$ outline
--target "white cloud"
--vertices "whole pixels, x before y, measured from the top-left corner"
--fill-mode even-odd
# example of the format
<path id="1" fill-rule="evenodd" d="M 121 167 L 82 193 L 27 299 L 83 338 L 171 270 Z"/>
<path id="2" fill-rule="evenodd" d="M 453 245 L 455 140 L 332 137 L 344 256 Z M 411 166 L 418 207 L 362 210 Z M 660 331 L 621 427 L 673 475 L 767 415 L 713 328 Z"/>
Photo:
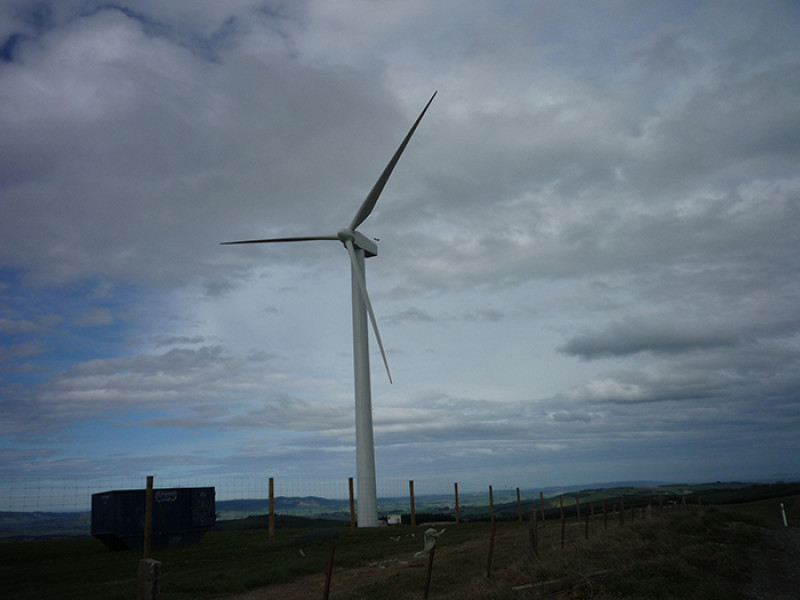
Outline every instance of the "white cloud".
<path id="1" fill-rule="evenodd" d="M 80 327 L 97 327 L 111 324 L 114 320 L 113 316 L 108 309 L 98 308 L 100 309 L 94 309 L 78 316 L 75 320 L 75 326 Z"/>

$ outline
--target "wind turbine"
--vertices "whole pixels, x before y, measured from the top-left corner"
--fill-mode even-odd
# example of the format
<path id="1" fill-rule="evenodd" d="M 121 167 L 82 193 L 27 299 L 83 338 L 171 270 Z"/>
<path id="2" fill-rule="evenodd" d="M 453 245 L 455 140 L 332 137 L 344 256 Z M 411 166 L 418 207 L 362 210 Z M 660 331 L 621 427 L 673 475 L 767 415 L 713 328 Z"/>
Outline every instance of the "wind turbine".
<path id="1" fill-rule="evenodd" d="M 435 96 L 434 92 L 373 187 L 362 203 L 348 227 L 335 234 L 297 237 L 290 237 L 223 242 L 222 245 L 297 242 L 322 240 L 342 242 L 349 254 L 351 265 L 352 320 L 353 332 L 355 415 L 358 517 L 358 527 L 376 527 L 378 523 L 377 500 L 369 359 L 367 315 L 369 316 L 382 357 L 390 383 L 392 379 L 372 306 L 367 292 L 365 274 L 365 258 L 377 256 L 377 244 L 356 230 L 371 213 L 395 166 Z"/>

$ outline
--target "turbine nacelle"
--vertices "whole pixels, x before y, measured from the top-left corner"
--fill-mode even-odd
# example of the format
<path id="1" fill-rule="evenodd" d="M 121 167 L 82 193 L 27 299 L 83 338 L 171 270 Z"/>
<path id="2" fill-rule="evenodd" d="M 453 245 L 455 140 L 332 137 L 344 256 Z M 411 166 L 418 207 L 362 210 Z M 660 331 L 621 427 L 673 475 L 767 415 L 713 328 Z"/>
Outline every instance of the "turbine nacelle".
<path id="1" fill-rule="evenodd" d="M 359 232 L 344 228 L 340 230 L 337 234 L 338 239 L 346 246 L 348 241 L 352 242 L 355 248 L 359 248 L 363 250 L 366 258 L 377 256 L 378 250 L 376 243 Z"/>

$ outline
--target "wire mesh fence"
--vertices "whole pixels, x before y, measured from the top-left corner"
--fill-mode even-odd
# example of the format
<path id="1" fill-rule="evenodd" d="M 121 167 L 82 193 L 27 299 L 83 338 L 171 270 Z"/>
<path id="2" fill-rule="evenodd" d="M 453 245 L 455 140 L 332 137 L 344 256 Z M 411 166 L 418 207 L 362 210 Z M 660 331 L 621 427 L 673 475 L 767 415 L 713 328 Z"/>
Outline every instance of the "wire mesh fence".
<path id="1" fill-rule="evenodd" d="M 91 508 L 91 498 L 93 494 L 114 490 L 144 489 L 147 477 L 128 476 L 88 477 L 68 478 L 5 478 L 0 489 L 0 512 L 88 512 Z M 268 499 L 270 476 L 240 476 L 186 477 L 162 476 L 155 473 L 155 488 L 214 487 L 216 491 L 216 501 Z M 347 479 L 286 479 L 275 476 L 273 492 L 275 497 L 320 498 L 335 500 L 347 500 L 349 496 L 349 483 Z M 382 502 L 394 510 L 410 507 L 409 479 L 378 479 L 379 510 Z M 418 497 L 438 497 L 441 504 L 454 503 L 454 484 L 447 484 L 438 479 L 414 480 L 414 494 Z M 488 486 L 462 486 L 458 489 L 462 502 L 479 501 L 488 504 Z M 515 496 L 511 488 L 494 489 L 495 502 L 511 501 Z"/>
<path id="2" fill-rule="evenodd" d="M 0 538 L 7 539 L 23 536 L 82 535 L 90 533 L 91 525 L 92 495 L 105 492 L 144 489 L 148 478 L 136 476 L 88 477 L 74 478 L 5 478 L 0 489 Z M 379 515 L 387 520 L 414 517 L 414 497 L 417 514 L 431 517 L 445 515 L 445 520 L 458 519 L 457 507 L 460 503 L 462 519 L 467 506 L 486 507 L 490 504 L 490 486 L 460 487 L 456 498 L 456 483 L 448 484 L 440 479 L 425 479 L 410 481 L 406 479 L 379 479 L 377 483 Z M 288 479 L 273 477 L 272 482 L 273 513 L 297 517 L 347 520 L 352 518 L 358 504 L 357 496 L 351 505 L 349 479 Z M 154 479 L 154 489 L 194 488 L 213 487 L 215 492 L 217 520 L 241 519 L 270 513 L 270 476 L 238 476 L 188 477 L 159 476 L 156 472 Z M 507 487 L 495 491 L 492 499 L 495 504 L 519 502 L 519 492 Z M 538 498 L 538 492 L 522 493 L 524 499 Z"/>
<path id="3" fill-rule="evenodd" d="M 6 479 L 0 491 L 0 512 L 78 512 L 90 510 L 92 494 L 113 490 L 144 489 L 145 477 L 103 477 L 98 478 L 48 479 Z M 264 499 L 268 497 L 269 477 L 231 477 L 191 478 L 162 477 L 155 475 L 155 484 L 157 488 L 201 487 L 215 487 L 217 501 L 244 499 Z M 348 492 L 347 481 L 303 480 L 283 480 L 275 479 L 275 494 L 286 496 L 309 496 L 347 498 Z"/>

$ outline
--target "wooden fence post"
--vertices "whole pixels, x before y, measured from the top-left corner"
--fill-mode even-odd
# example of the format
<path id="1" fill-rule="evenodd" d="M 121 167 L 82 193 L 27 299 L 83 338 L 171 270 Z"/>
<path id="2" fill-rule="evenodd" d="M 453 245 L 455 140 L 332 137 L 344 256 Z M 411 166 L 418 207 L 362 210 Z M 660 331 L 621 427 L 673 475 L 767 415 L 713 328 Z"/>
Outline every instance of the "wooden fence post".
<path id="1" fill-rule="evenodd" d="M 149 556 L 151 544 L 152 517 L 153 507 L 153 476 L 147 476 L 146 481 L 145 514 L 143 549 L 143 558 L 147 559 Z"/>
<path id="2" fill-rule="evenodd" d="M 414 481 L 410 479 L 409 483 L 410 505 L 410 512 L 411 522 L 412 528 L 416 526 L 415 504 L 414 489 Z"/>
<path id="3" fill-rule="evenodd" d="M 454 483 L 455 497 L 455 511 L 456 523 L 460 523 L 460 511 L 459 504 L 458 487 L 458 483 L 456 482 Z"/>
<path id="4" fill-rule="evenodd" d="M 586 512 L 585 517 L 585 539 L 588 540 L 589 538 L 589 524 L 590 516 L 588 512 Z"/>
<path id="5" fill-rule="evenodd" d="M 491 574 L 493 555 L 494 546 L 495 540 L 496 526 L 496 522 L 493 517 L 491 522 L 490 537 L 488 558 L 487 562 L 486 577 L 487 579 L 491 579 Z"/>
<path id="6" fill-rule="evenodd" d="M 274 537 L 275 533 L 275 526 L 274 503 L 274 478 L 270 476 L 269 481 L 269 494 L 268 507 L 269 515 L 268 519 L 269 527 L 269 536 L 270 538 Z"/>
<path id="7" fill-rule="evenodd" d="M 323 596 L 323 600 L 329 600 L 330 588 L 332 578 L 332 574 L 334 561 L 335 545 L 331 545 L 328 560 L 326 572 L 326 577 L 324 591 Z"/>
<path id="8" fill-rule="evenodd" d="M 137 600 L 158 600 L 160 596 L 161 562 L 147 558 L 139 560 L 138 573 Z"/>
<path id="9" fill-rule="evenodd" d="M 350 523 L 351 531 L 354 531 L 356 527 L 355 509 L 354 494 L 354 481 L 353 477 L 348 478 L 349 494 Z"/>
<path id="10" fill-rule="evenodd" d="M 576 512 L 578 521 L 580 521 L 581 517 L 580 504 L 580 500 L 576 496 L 575 500 L 576 506 Z"/>
<path id="11" fill-rule="evenodd" d="M 538 527 L 536 510 L 531 508 L 530 513 L 529 538 L 529 555 L 532 560 L 538 559 Z"/>
<path id="12" fill-rule="evenodd" d="M 430 550 L 428 557 L 428 563 L 427 568 L 425 585 L 424 589 L 423 600 L 428 600 L 429 596 L 430 584 L 431 586 L 432 571 L 435 553 L 435 544 Z"/>
<path id="13" fill-rule="evenodd" d="M 516 489 L 517 502 L 518 512 L 518 518 L 519 522 L 523 522 L 522 510 L 521 505 L 520 489 L 518 486 Z"/>
<path id="14" fill-rule="evenodd" d="M 540 506 L 542 517 L 542 521 L 544 525 L 545 517 L 545 509 L 543 496 L 543 492 L 540 491 Z"/>
<path id="15" fill-rule="evenodd" d="M 146 480 L 145 503 L 145 514 L 143 548 L 143 557 L 139 562 L 137 577 L 137 600 L 158 600 L 159 594 L 161 562 L 148 558 L 150 552 L 153 508 L 153 476 L 147 476 Z"/>
<path id="16" fill-rule="evenodd" d="M 489 491 L 490 513 L 490 519 L 493 524 L 495 520 L 495 516 L 493 500 L 493 489 L 491 485 L 489 487 Z"/>

